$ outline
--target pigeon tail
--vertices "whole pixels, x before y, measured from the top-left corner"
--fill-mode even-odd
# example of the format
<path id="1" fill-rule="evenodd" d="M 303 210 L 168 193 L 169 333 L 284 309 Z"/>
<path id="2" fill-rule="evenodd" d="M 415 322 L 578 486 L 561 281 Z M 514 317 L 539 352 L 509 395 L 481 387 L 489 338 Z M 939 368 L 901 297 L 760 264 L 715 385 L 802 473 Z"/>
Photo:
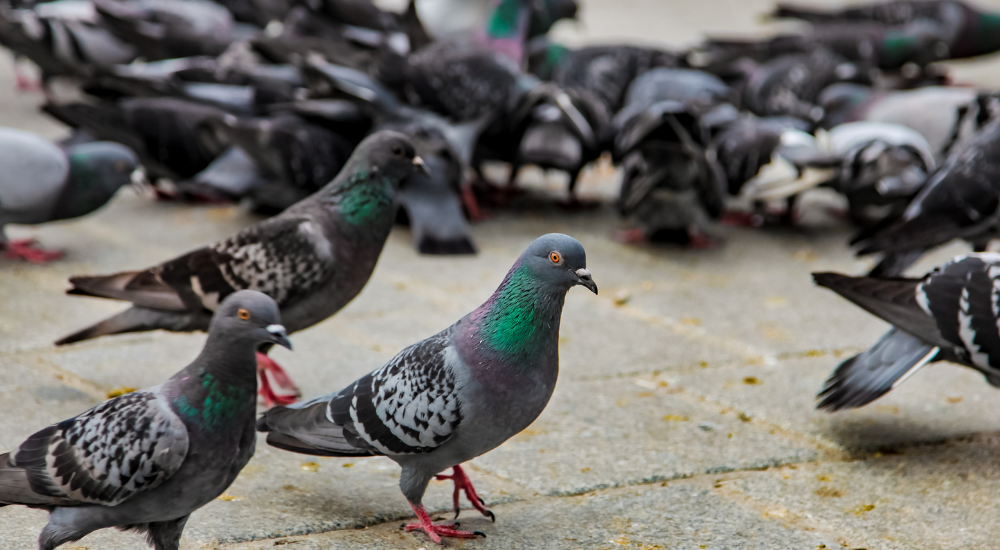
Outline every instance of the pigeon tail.
<path id="1" fill-rule="evenodd" d="M 209 311 L 189 312 L 167 311 L 137 306 L 133 307 L 84 329 L 57 340 L 54 345 L 60 346 L 108 335 L 155 330 L 160 329 L 178 332 L 187 332 L 199 330 L 207 330 L 211 315 Z"/>
<path id="2" fill-rule="evenodd" d="M 267 433 L 267 443 L 272 446 L 297 453 L 317 456 L 350 457 L 377 456 L 356 436 L 345 431 L 343 427 L 335 424 L 327 418 L 328 402 L 332 396 L 328 395 L 291 406 L 278 406 L 267 411 L 257 420 L 256 427 L 257 431 Z M 360 443 L 355 445 L 352 441 Z"/>
<path id="3" fill-rule="evenodd" d="M 799 6 L 791 4 L 785 4 L 779 3 L 772 12 L 768 13 L 768 17 L 772 19 L 796 19 L 811 23 L 827 23 L 837 20 L 837 15 L 833 13 L 814 10 L 803 6 Z"/>
<path id="4" fill-rule="evenodd" d="M 0 454 L 0 507 L 16 504 L 48 509 L 61 503 L 62 499 L 38 494 L 31 488 L 26 470 L 19 467 L 11 466 L 9 462 L 10 453 Z"/>
<path id="5" fill-rule="evenodd" d="M 917 295 L 922 279 L 852 277 L 836 273 L 812 273 L 816 284 L 830 289 L 868 312 L 921 339 L 927 343 L 948 348 L 952 346 L 941 334 L 934 317 L 930 315 L 919 305 Z"/>
<path id="6" fill-rule="evenodd" d="M 924 365 L 939 358 L 940 348 L 929 344 L 900 329 L 894 327 L 887 332 L 872 348 L 841 363 L 826 382 L 818 397 L 823 398 L 816 408 L 830 412 L 860 407 L 873 401 L 895 388 Z"/>

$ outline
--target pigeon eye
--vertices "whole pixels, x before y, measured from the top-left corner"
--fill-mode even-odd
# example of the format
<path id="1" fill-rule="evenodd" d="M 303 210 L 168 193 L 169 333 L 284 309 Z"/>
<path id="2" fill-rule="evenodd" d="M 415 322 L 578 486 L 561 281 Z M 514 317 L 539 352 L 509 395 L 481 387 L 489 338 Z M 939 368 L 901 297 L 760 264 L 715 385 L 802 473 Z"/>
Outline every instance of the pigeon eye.
<path id="1" fill-rule="evenodd" d="M 554 251 L 550 253 L 549 258 L 552 263 L 556 264 L 560 263 L 561 259 L 561 257 L 559 253 Z"/>
<path id="2" fill-rule="evenodd" d="M 242 308 L 238 310 L 237 315 L 240 319 L 245 320 L 246 320 L 250 319 L 251 315 L 249 311 Z"/>
<path id="3" fill-rule="evenodd" d="M 403 152 L 403 148 L 401 146 L 397 145 L 392 147 L 391 151 L 394 156 L 402 156 Z"/>

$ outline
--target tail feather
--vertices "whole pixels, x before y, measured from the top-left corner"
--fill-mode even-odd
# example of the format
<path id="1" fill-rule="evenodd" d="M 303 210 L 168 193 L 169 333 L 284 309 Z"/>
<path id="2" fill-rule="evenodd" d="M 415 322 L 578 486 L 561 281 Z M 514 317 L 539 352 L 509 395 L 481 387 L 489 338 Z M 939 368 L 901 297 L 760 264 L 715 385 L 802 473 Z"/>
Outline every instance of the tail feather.
<path id="1" fill-rule="evenodd" d="M 148 271 L 128 271 L 110 275 L 98 276 L 72 276 L 69 281 L 72 287 L 67 293 L 73 295 L 93 296 L 132 302 L 146 307 L 169 310 L 182 311 L 188 309 L 176 291 L 158 279 L 155 274 Z"/>
<path id="2" fill-rule="evenodd" d="M 375 456 L 371 449 L 353 444 L 358 439 L 352 434 L 346 433 L 343 427 L 331 422 L 327 417 L 327 412 L 329 396 L 312 401 L 287 407 L 275 407 L 267 411 L 257 420 L 256 427 L 258 431 L 268 433 L 267 443 L 278 448 L 309 455 L 341 457 L 364 456 Z"/>
<path id="3" fill-rule="evenodd" d="M 31 487 L 26 469 L 10 466 L 9 460 L 11 453 L 0 454 L 0 507 L 15 504 L 24 505 L 34 507 L 46 508 L 69 503 L 64 499 L 38 494 Z"/>
<path id="4" fill-rule="evenodd" d="M 147 331 L 161 329 L 178 332 L 187 332 L 199 330 L 207 330 L 211 315 L 208 311 L 187 312 L 169 311 L 134 306 L 126 310 L 86 328 L 57 340 L 54 345 L 60 346 L 108 335 Z"/>
<path id="5" fill-rule="evenodd" d="M 805 7 L 779 3 L 772 12 L 768 14 L 769 18 L 778 19 L 797 19 L 812 23 L 819 23 L 835 21 L 837 17 L 835 13 L 819 11 Z"/>
<path id="6" fill-rule="evenodd" d="M 937 359 L 941 350 L 897 328 L 893 328 L 884 335 L 872 348 L 841 363 L 827 381 L 818 396 L 822 399 L 816 408 L 830 412 L 863 406 L 875 400 L 896 387 L 924 365 Z"/>
<path id="7" fill-rule="evenodd" d="M 830 289 L 872 314 L 886 321 L 931 345 L 950 348 L 950 344 L 942 336 L 933 317 L 921 308 L 917 301 L 917 287 L 921 283 L 921 279 L 883 279 L 871 277 L 853 277 L 830 272 L 813 274 L 815 283 Z"/>

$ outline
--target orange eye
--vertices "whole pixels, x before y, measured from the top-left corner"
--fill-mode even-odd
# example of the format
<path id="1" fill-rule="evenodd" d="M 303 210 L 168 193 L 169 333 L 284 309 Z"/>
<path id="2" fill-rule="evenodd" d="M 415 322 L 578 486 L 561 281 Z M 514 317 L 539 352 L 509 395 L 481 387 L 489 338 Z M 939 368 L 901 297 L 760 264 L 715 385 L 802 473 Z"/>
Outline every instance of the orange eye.
<path id="1" fill-rule="evenodd" d="M 237 313 L 238 317 L 243 320 L 247 320 L 251 318 L 250 312 L 245 309 L 239 309 Z"/>
<path id="2" fill-rule="evenodd" d="M 554 251 L 552 252 L 551 252 L 549 257 L 551 262 L 557 264 L 561 261 L 561 257 L 559 253 Z"/>

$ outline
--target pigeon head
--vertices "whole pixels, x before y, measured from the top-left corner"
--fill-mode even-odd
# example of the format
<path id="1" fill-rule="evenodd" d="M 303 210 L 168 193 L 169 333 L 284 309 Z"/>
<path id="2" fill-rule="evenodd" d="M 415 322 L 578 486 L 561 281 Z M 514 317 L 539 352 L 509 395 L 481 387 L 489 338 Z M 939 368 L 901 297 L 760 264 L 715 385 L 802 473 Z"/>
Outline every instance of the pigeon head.
<path id="1" fill-rule="evenodd" d="M 404 134 L 393 131 L 378 131 L 359 143 L 356 154 L 362 155 L 362 163 L 371 172 L 378 172 L 397 184 L 416 171 L 426 171 L 422 160 L 416 153 L 415 147 L 411 140 Z"/>
<path id="2" fill-rule="evenodd" d="M 107 203 L 119 188 L 129 183 L 138 163 L 136 155 L 128 148 L 118 143 L 106 142 L 93 142 L 70 147 L 67 152 L 70 167 L 69 182 L 60 200 L 57 210 L 60 218 L 72 218 L 90 213 Z"/>
<path id="3" fill-rule="evenodd" d="M 522 255 L 518 263 L 520 268 L 527 268 L 537 281 L 551 287 L 567 290 L 573 286 L 581 285 L 597 295 L 598 289 L 586 267 L 586 253 L 581 243 L 568 235 L 553 233 L 542 236 L 533 241 Z"/>
<path id="4" fill-rule="evenodd" d="M 278 306 L 274 300 L 262 293 L 250 290 L 241 290 L 227 297 L 216 309 L 211 322 L 209 332 L 211 338 L 213 334 L 226 334 L 230 343 L 235 339 L 245 342 L 255 349 L 276 344 L 288 349 L 292 348 L 285 329 L 282 325 Z"/>

